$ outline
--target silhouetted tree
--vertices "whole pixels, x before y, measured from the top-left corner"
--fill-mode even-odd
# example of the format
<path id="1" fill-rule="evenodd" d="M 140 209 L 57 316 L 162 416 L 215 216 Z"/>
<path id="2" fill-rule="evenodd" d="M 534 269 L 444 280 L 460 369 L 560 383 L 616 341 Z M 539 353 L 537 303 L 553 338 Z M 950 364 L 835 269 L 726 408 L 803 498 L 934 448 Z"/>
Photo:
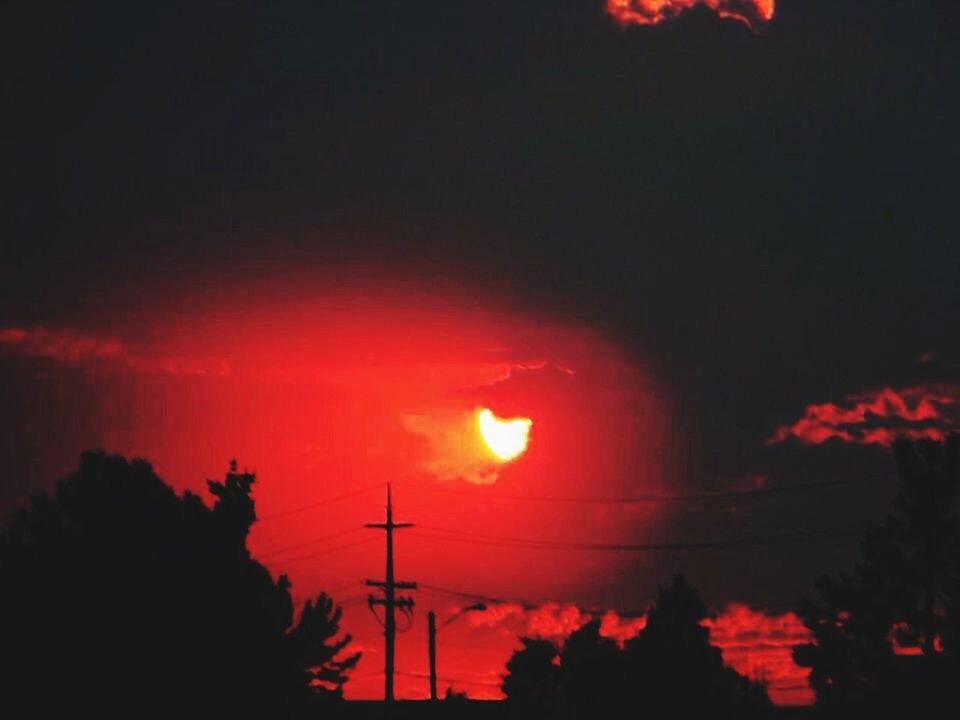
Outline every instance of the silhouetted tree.
<path id="1" fill-rule="evenodd" d="M 753 682 L 724 666 L 720 650 L 709 643 L 709 630 L 701 624 L 708 616 L 707 610 L 692 587 L 681 577 L 677 577 L 669 588 L 660 588 L 657 606 L 649 611 L 646 627 L 620 649 L 616 642 L 600 634 L 601 621 L 593 620 L 571 634 L 560 649 L 548 640 L 521 638 L 524 648 L 515 652 L 507 664 L 503 687 L 509 704 L 527 713 L 534 709 L 541 717 L 551 713 L 575 717 L 620 717 L 624 708 L 642 706 L 646 714 L 656 717 L 695 717 L 703 715 L 744 718 L 757 717 L 769 711 L 770 703 L 762 684 Z"/>
<path id="2" fill-rule="evenodd" d="M 217 501 L 211 510 L 192 492 L 179 497 L 153 471 L 148 462 L 86 452 L 74 474 L 59 484 L 53 496 L 35 496 L 30 506 L 16 513 L 0 534 L 0 664 L 6 668 L 3 683 L 6 707 L 20 707 L 36 717 L 87 715 L 102 717 L 186 716 L 235 717 L 290 717 L 308 706 L 320 683 L 337 692 L 356 657 L 336 660 L 347 640 L 334 641 L 339 615 L 325 595 L 308 604 L 296 625 L 287 577 L 274 582 L 267 570 L 248 556 L 244 542 L 253 518 L 252 473 L 238 473 L 233 463 L 223 483 L 209 483 Z"/>
<path id="3" fill-rule="evenodd" d="M 502 689 L 509 703 L 525 710 L 536 708 L 546 710 L 560 708 L 560 684 L 559 651 L 556 645 L 548 640 L 536 638 L 523 637 L 519 639 L 523 647 L 515 651 L 506 664 L 507 674 L 503 678 Z"/>
<path id="4" fill-rule="evenodd" d="M 886 522 L 886 537 L 881 536 L 880 564 L 868 554 L 861 572 L 870 584 L 869 574 L 880 575 L 882 583 L 889 572 L 903 588 L 894 598 L 904 603 L 902 610 L 905 629 L 900 631 L 899 642 L 906 646 L 919 647 L 926 656 L 940 652 L 937 646 L 944 633 L 950 591 L 960 569 L 960 531 L 956 503 L 960 486 L 960 435 L 951 435 L 945 443 L 900 441 L 894 447 L 903 489 L 893 503 L 894 512 Z M 895 563 L 885 563 L 887 546 L 894 555 Z"/>
<path id="5" fill-rule="evenodd" d="M 455 690 L 452 686 L 448 686 L 444 695 L 444 702 L 456 707 L 463 708 L 469 700 L 469 698 L 466 692 Z"/>
<path id="6" fill-rule="evenodd" d="M 315 695 L 323 699 L 342 698 L 342 690 L 347 678 L 346 673 L 355 667 L 361 656 L 360 652 L 338 659 L 339 654 L 350 644 L 352 639 L 349 633 L 338 639 L 341 610 L 324 592 L 313 601 L 308 600 L 303 607 L 298 624 L 288 633 L 295 669 L 305 674 L 305 683 Z"/>
<path id="7" fill-rule="evenodd" d="M 957 498 L 960 485 L 960 436 L 953 434 L 944 442 L 898 440 L 893 447 L 902 487 L 883 526 L 867 532 L 862 545 L 862 558 L 853 577 L 823 578 L 818 582 L 818 600 L 803 599 L 797 611 L 813 635 L 813 642 L 793 649 L 797 664 L 811 668 L 810 680 L 821 706 L 843 708 L 889 705 L 894 687 L 906 693 L 906 676 L 937 678 L 949 671 L 949 661 L 955 650 L 960 561 L 960 528 L 957 517 Z M 922 652 L 927 661 L 894 658 L 894 645 Z M 917 686 L 910 690 L 919 698 L 936 690 Z M 922 672 L 911 669 L 923 666 Z"/>
<path id="8" fill-rule="evenodd" d="M 627 670 L 635 696 L 644 698 L 646 704 L 672 716 L 695 717 L 700 714 L 746 717 L 754 717 L 769 711 L 770 704 L 763 684 L 752 681 L 724 665 L 721 650 L 709 643 L 709 630 L 701 623 L 710 616 L 697 593 L 682 576 L 676 576 L 669 588 L 660 588 L 656 606 L 650 610 L 645 627 L 633 638 L 625 643 Z"/>
<path id="9" fill-rule="evenodd" d="M 619 704 L 624 689 L 623 662 L 622 653 L 615 640 L 600 635 L 601 620 L 594 619 L 571 633 L 564 643 L 559 656 L 560 664 L 560 678 L 564 701 L 570 710 L 578 716 L 588 712 L 599 712 L 603 714 Z"/>
<path id="10" fill-rule="evenodd" d="M 251 488 L 255 480 L 255 475 L 247 471 L 239 472 L 236 459 L 231 459 L 224 481 L 207 480 L 208 491 L 217 498 L 213 511 L 213 518 L 221 527 L 221 534 L 225 541 L 234 543 L 237 550 L 246 553 L 246 541 L 249 530 L 256 518 L 254 502 L 251 496 Z"/>

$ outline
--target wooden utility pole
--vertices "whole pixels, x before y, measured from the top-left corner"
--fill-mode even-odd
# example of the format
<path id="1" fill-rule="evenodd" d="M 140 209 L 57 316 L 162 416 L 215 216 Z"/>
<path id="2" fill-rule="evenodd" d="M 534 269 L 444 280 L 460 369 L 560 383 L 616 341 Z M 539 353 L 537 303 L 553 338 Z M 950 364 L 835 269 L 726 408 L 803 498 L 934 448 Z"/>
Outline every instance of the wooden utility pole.
<path id="1" fill-rule="evenodd" d="M 396 581 L 394 575 L 393 546 L 393 530 L 412 526 L 412 523 L 404 522 L 395 523 L 393 520 L 390 484 L 387 484 L 386 521 L 383 523 L 367 523 L 366 527 L 382 529 L 386 532 L 386 560 L 385 577 L 383 581 L 366 579 L 366 586 L 381 588 L 384 597 L 367 596 L 370 606 L 384 605 L 385 663 L 385 680 L 384 701 L 391 704 L 394 699 L 394 667 L 396 624 L 395 612 L 397 608 L 412 609 L 414 605 L 413 598 L 406 596 L 396 596 L 396 590 L 405 589 L 416 589 L 416 582 Z"/>
<path id="2" fill-rule="evenodd" d="M 428 644 L 429 668 L 430 701 L 437 701 L 436 653 L 436 613 L 432 610 L 428 612 Z"/>

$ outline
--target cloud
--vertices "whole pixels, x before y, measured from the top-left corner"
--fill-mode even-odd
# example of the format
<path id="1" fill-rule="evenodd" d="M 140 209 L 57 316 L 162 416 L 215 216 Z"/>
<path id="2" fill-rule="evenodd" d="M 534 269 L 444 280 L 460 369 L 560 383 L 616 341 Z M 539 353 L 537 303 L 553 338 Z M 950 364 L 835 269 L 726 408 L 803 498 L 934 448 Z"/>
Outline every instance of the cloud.
<path id="1" fill-rule="evenodd" d="M 71 329 L 51 329 L 40 327 L 28 329 L 17 327 L 0 327 L 0 345 L 10 351 L 23 356 L 46 358 L 65 363 L 77 364 L 93 360 L 121 359 L 127 356 L 127 348 L 120 340 L 113 338 L 101 338 Z"/>
<path id="2" fill-rule="evenodd" d="M 427 455 L 420 463 L 420 469 L 442 482 L 461 480 L 480 485 L 487 485 L 495 483 L 499 475 L 498 465 L 489 451 L 482 443 L 476 425 L 476 410 L 464 411 L 436 412 L 429 414 L 408 414 L 402 418 L 403 429 L 422 437 L 427 445 Z"/>
<path id="3" fill-rule="evenodd" d="M 407 414 L 402 417 L 402 425 L 405 430 L 419 436 L 425 441 L 427 448 L 426 455 L 419 463 L 420 469 L 442 482 L 460 480 L 479 485 L 490 485 L 497 481 L 503 461 L 495 457 L 482 438 L 478 426 L 481 408 L 477 407 L 468 411 L 437 411 L 427 414 Z"/>
<path id="4" fill-rule="evenodd" d="M 810 642 L 811 636 L 799 618 L 792 612 L 771 614 L 736 603 L 727 606 L 715 617 L 702 621 L 709 630 L 711 643 L 720 648 L 724 663 L 743 675 L 766 683 L 772 702 L 783 705 L 810 704 L 814 697 L 808 682 L 809 669 L 800 667 L 792 659 L 792 646 Z M 601 616 L 600 635 L 616 640 L 621 645 L 646 627 L 646 616 L 639 614 L 622 615 L 612 609 L 602 612 L 583 609 L 574 604 L 550 602 L 534 606 L 512 602 L 488 603 L 486 610 L 467 614 L 470 624 L 476 628 L 498 628 L 515 636 L 534 636 L 562 643 L 565 638 L 592 619 Z"/>
<path id="5" fill-rule="evenodd" d="M 634 635 L 646 625 L 646 616 L 622 616 L 613 610 L 601 612 L 583 609 L 572 603 L 548 602 L 534 606 L 511 602 L 488 603 L 485 610 L 471 612 L 467 616 L 473 627 L 502 628 L 517 636 L 528 636 L 548 639 L 560 642 L 574 631 L 599 615 L 601 619 L 600 635 L 616 640 L 620 644 Z"/>
<path id="6" fill-rule="evenodd" d="M 637 24 L 642 25 L 657 24 L 671 19 L 696 6 L 701 5 L 715 12 L 721 17 L 735 19 L 750 26 L 772 20 L 775 12 L 775 0 L 606 0 L 606 11 L 623 25 Z"/>
<path id="7" fill-rule="evenodd" d="M 51 328 L 39 326 L 28 329 L 13 326 L 0 328 L 0 350 L 25 357 L 49 359 L 56 362 L 74 366 L 96 364 L 111 363 L 143 372 L 182 375 L 224 375 L 230 373 L 231 365 L 221 358 L 209 357 L 192 357 L 184 355 L 145 355 L 132 353 L 126 343 L 114 337 L 96 335 L 69 328 Z"/>
<path id="8" fill-rule="evenodd" d="M 808 630 L 794 613 L 768 614 L 741 604 L 730 604 L 714 618 L 705 620 L 703 624 L 710 629 L 711 643 L 721 648 L 724 663 L 746 676 L 766 683 L 771 700 L 781 706 L 813 703 L 814 696 L 808 682 L 809 668 L 802 668 L 794 662 L 792 654 L 793 646 L 810 642 L 811 637 Z"/>
<path id="9" fill-rule="evenodd" d="M 768 444 L 781 443 L 793 436 L 805 444 L 819 444 L 834 438 L 849 443 L 891 445 L 897 436 L 919 439 L 923 438 L 941 440 L 952 430 L 956 407 L 960 398 L 960 386 L 941 384 L 937 385 L 919 385 L 898 390 L 887 388 L 848 396 L 841 405 L 830 402 L 809 405 L 801 418 L 791 424 L 780 426 L 768 440 Z"/>

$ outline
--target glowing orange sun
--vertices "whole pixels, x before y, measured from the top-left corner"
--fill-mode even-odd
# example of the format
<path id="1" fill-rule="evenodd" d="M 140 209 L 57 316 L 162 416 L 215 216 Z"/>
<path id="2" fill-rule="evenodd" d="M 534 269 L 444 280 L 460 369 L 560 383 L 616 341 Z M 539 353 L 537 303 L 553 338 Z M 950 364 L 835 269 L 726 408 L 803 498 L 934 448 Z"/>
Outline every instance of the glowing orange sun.
<path id="1" fill-rule="evenodd" d="M 490 451 L 500 460 L 505 462 L 514 459 L 525 451 L 528 444 L 528 434 L 533 421 L 528 418 L 519 418 L 503 419 L 497 418 L 491 410 L 485 408 L 477 410 L 477 424 L 480 434 Z"/>

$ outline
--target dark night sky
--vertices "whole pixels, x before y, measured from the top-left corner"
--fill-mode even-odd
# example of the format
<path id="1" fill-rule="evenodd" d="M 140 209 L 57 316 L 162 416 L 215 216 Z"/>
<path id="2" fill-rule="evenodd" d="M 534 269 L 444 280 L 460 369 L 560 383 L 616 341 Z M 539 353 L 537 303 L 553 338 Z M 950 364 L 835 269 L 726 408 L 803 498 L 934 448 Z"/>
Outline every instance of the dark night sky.
<path id="1" fill-rule="evenodd" d="M 957 180 L 957 19 L 950 2 L 782 2 L 775 23 L 757 33 L 697 11 L 666 27 L 620 29 L 593 0 L 535 0 L 527 2 L 186 3 L 147 9 L 128 5 L 51 8 L 10 22 L 3 163 L 13 191 L 6 204 L 3 315 L 12 322 L 49 321 L 72 299 L 143 273 L 172 282 L 193 282 L 196 266 L 327 261 L 345 258 L 439 266 L 519 291 L 524 301 L 574 312 L 609 324 L 629 342 L 650 340 L 686 358 L 711 353 L 708 387 L 717 373 L 764 395 L 787 386 L 802 397 L 812 376 L 835 392 L 852 370 L 864 381 L 886 382 L 922 351 L 951 349 L 947 318 L 957 287 L 956 219 L 951 196 Z M 824 344 L 839 351 L 825 361 Z"/>
<path id="2" fill-rule="evenodd" d="M 604 13 L 602 0 L 330 1 L 294 3 L 27 3 L 6 18 L 2 166 L 6 180 L 0 272 L 0 327 L 65 327 L 137 338 L 138 318 L 120 310 L 153 301 L 176 306 L 199 286 L 238 285 L 304 268 L 385 268 L 404 276 L 479 289 L 516 310 L 543 313 L 598 329 L 629 354 L 650 358 L 673 388 L 691 452 L 689 482 L 700 490 L 713 478 L 762 473 L 798 480 L 820 472 L 836 477 L 890 467 L 889 456 L 877 446 L 764 444 L 778 426 L 796 421 L 806 406 L 880 388 L 960 381 L 960 250 L 956 192 L 960 184 L 960 15 L 953 0 L 779 0 L 775 21 L 756 31 L 698 9 L 662 26 L 621 28 Z M 18 439 L 20 418 L 7 411 L 3 460 L 23 474 L 33 461 Z M 2 390 L 19 409 L 31 405 L 7 356 Z M 810 586 L 807 574 L 793 585 L 773 579 L 758 595 L 770 600 Z M 859 521 L 857 494 L 848 493 L 836 519 Z M 797 510 L 773 516 L 773 527 L 803 526 Z M 708 593 L 723 597 L 721 578 L 707 579 Z"/>

